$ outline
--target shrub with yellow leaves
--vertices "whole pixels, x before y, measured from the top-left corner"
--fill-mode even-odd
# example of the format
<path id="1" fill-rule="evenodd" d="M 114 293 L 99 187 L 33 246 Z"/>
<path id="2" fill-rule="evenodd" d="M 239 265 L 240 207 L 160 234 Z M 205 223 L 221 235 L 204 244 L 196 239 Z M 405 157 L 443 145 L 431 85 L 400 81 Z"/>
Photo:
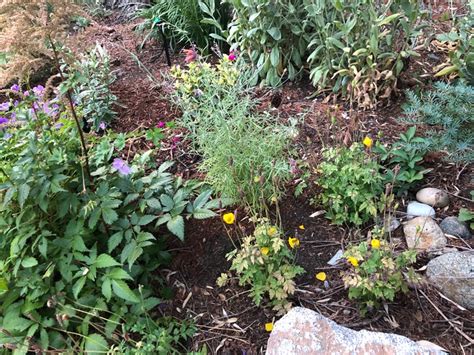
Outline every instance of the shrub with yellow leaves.
<path id="1" fill-rule="evenodd" d="M 349 289 L 349 298 L 358 300 L 360 303 L 360 310 L 362 315 L 383 303 L 389 301 L 393 301 L 398 292 L 408 293 L 408 285 L 419 281 L 419 277 L 411 266 L 416 260 L 416 250 L 408 250 L 400 252 L 395 251 L 393 246 L 387 241 L 382 238 L 384 233 L 383 229 L 377 228 L 372 231 L 372 237 L 370 241 L 364 241 L 357 245 L 350 246 L 344 254 L 349 266 L 346 270 L 342 272 L 342 277 L 345 287 Z"/>
<path id="2" fill-rule="evenodd" d="M 295 291 L 295 284 L 293 279 L 298 275 L 304 273 L 303 269 L 293 263 L 294 255 L 283 239 L 283 233 L 275 226 L 270 225 L 267 220 L 261 219 L 253 234 L 244 238 L 241 247 L 231 252 L 227 255 L 227 259 L 232 261 L 232 265 L 230 269 L 238 275 L 240 286 L 251 285 L 251 296 L 256 304 L 260 305 L 264 297 L 267 296 L 273 309 L 282 314 L 286 313 L 291 307 L 291 303 L 287 300 Z M 216 283 L 221 287 L 227 283 L 228 275 L 223 273 Z"/>

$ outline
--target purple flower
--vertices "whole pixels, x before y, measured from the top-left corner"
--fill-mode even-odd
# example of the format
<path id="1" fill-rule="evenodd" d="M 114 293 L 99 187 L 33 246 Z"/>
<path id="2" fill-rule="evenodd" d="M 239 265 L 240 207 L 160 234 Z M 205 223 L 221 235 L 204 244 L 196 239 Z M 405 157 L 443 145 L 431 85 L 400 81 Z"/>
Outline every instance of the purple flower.
<path id="1" fill-rule="evenodd" d="M 10 106 L 10 102 L 4 102 L 6 103 L 1 103 L 0 106 L 0 112 L 4 112 L 9 110 Z"/>
<path id="2" fill-rule="evenodd" d="M 166 122 L 161 121 L 159 123 L 158 121 L 157 127 L 160 128 L 164 128 L 166 124 L 164 123 Z"/>
<path id="3" fill-rule="evenodd" d="M 7 123 L 10 121 L 5 117 L 0 117 L 0 125 L 2 125 Z"/>
<path id="4" fill-rule="evenodd" d="M 28 91 L 26 91 L 22 94 L 27 97 L 30 95 L 30 92 Z"/>
<path id="5" fill-rule="evenodd" d="M 203 91 L 199 89 L 195 89 L 194 91 L 194 95 L 195 97 L 199 97 L 203 95 Z"/>
<path id="6" fill-rule="evenodd" d="M 42 97 L 44 93 L 45 88 L 41 85 L 39 85 L 37 86 L 32 89 L 35 95 L 39 96 L 37 97 Z"/>
<path id="7" fill-rule="evenodd" d="M 172 143 L 176 144 L 176 143 L 180 142 L 180 138 L 179 136 L 176 136 L 172 137 Z"/>
<path id="8" fill-rule="evenodd" d="M 99 125 L 99 127 L 101 130 L 105 130 L 106 129 L 106 125 L 105 122 L 102 121 Z"/>
<path id="9" fill-rule="evenodd" d="M 62 123 L 57 123 L 52 127 L 55 128 L 57 130 L 58 130 L 65 125 Z"/>
<path id="10" fill-rule="evenodd" d="M 7 132 L 7 133 L 4 134 L 3 139 L 5 140 L 9 140 L 12 136 L 12 134 Z"/>
<path id="11" fill-rule="evenodd" d="M 14 84 L 15 85 L 11 86 L 10 90 L 11 88 L 12 91 L 19 92 L 21 88 L 20 87 L 18 84 Z"/>
<path id="12" fill-rule="evenodd" d="M 115 158 L 113 162 L 112 167 L 116 169 L 121 175 L 128 175 L 131 173 L 131 169 L 124 160 L 123 160 L 119 158 Z"/>
<path id="13" fill-rule="evenodd" d="M 19 104 L 20 103 L 19 100 L 15 100 L 13 103 L 14 107 L 17 107 Z"/>

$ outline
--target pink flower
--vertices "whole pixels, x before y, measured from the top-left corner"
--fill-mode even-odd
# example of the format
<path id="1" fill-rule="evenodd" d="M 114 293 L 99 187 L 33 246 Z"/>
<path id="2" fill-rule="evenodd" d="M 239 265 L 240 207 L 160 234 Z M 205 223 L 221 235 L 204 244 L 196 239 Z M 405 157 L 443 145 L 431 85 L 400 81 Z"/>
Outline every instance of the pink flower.
<path id="1" fill-rule="evenodd" d="M 231 51 L 228 56 L 228 58 L 230 61 L 234 61 L 238 58 L 237 57 L 234 51 Z"/>
<path id="2" fill-rule="evenodd" d="M 166 122 L 160 121 L 159 121 L 157 125 L 158 128 L 164 128 L 166 124 L 164 123 Z"/>
<path id="3" fill-rule="evenodd" d="M 195 49 L 193 48 L 189 49 L 183 49 L 183 51 L 186 55 L 185 60 L 185 62 L 189 64 L 197 59 L 197 53 Z"/>
<path id="4" fill-rule="evenodd" d="M 172 137 L 172 143 L 175 144 L 179 142 L 180 142 L 180 138 L 179 136 L 176 136 Z"/>

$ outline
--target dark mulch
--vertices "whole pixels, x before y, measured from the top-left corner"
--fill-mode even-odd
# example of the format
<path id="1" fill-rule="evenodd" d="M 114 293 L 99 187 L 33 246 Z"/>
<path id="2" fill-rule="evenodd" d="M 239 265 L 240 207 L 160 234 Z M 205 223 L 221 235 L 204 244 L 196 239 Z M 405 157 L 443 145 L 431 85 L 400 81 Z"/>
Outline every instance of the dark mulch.
<path id="1" fill-rule="evenodd" d="M 354 302 L 349 301 L 340 279 L 341 267 L 328 267 L 327 262 L 339 248 L 351 241 L 362 239 L 366 236 L 351 229 L 332 225 L 323 216 L 309 217 L 320 208 L 310 204 L 309 200 L 315 193 L 313 184 L 299 199 L 289 195 L 281 202 L 283 228 L 290 234 L 299 233 L 302 242 L 296 260 L 308 272 L 297 280 L 298 288 L 292 303 L 313 309 L 340 323 L 355 329 L 365 329 L 397 333 L 416 340 L 423 339 L 431 341 L 457 354 L 473 352 L 460 330 L 474 339 L 474 315 L 443 299 L 438 292 L 423 285 L 389 305 L 386 311 L 382 310 L 361 318 Z M 224 288 L 218 288 L 215 283 L 217 277 L 231 266 L 224 256 L 234 248 L 220 220 L 216 218 L 204 221 L 189 221 L 186 225 L 186 243 L 172 242 L 174 258 L 169 270 L 161 272 L 174 291 L 175 297 L 162 308 L 165 313 L 183 319 L 194 319 L 199 330 L 190 345 L 194 350 L 205 344 L 211 353 L 242 354 L 255 354 L 264 351 L 268 336 L 263 325 L 275 319 L 275 313 L 264 307 L 256 307 L 248 296 L 248 292 L 234 283 Z M 300 134 L 294 144 L 299 157 L 313 167 L 320 159 L 321 147 L 333 144 L 349 144 L 368 134 L 375 138 L 381 133 L 384 140 L 391 141 L 407 128 L 395 119 L 401 114 L 402 93 L 386 106 L 370 111 L 349 111 L 344 102 L 326 103 L 321 98 L 309 99 L 312 92 L 310 83 L 304 83 L 288 84 L 278 91 L 262 90 L 256 94 L 261 100 L 258 110 L 267 110 L 278 115 L 284 120 L 301 117 Z M 141 52 L 136 53 L 136 46 L 141 43 L 141 37 L 133 33 L 134 22 L 125 24 L 117 23 L 111 25 L 95 24 L 82 34 L 81 47 L 99 42 L 108 50 L 113 60 L 118 77 L 112 89 L 119 99 L 121 106 L 117 107 L 118 117 L 112 128 L 119 132 L 129 132 L 155 126 L 157 122 L 179 119 L 179 113 L 167 99 L 168 89 L 162 79 L 167 67 L 163 56 L 154 61 L 154 56 L 162 50 L 157 43 L 152 43 Z M 457 196 L 469 198 L 474 171 L 472 166 L 457 166 L 442 161 L 440 156 L 429 156 L 426 165 L 434 169 L 424 181 L 424 185 L 442 188 L 451 193 L 452 201 L 449 211 L 438 211 L 438 216 L 455 215 L 461 207 L 473 207 L 468 201 Z M 163 150 L 158 159 L 177 158 L 179 167 L 176 171 L 186 177 L 199 175 L 195 170 L 200 158 L 190 153 L 188 144 L 182 143 L 175 151 Z M 441 57 L 431 56 L 426 55 L 412 63 L 411 75 L 429 87 L 429 83 L 424 79 L 434 64 L 430 60 L 441 61 Z M 153 83 L 128 52 L 134 52 L 156 79 Z M 327 290 L 313 276 L 319 270 L 327 273 L 330 286 Z M 456 241 L 449 241 L 455 246 L 473 248 L 472 239 L 467 246 Z M 406 78 L 401 87 L 410 87 L 415 84 Z M 394 238 L 401 238 L 401 231 L 396 231 Z M 302 223 L 305 227 L 304 231 L 297 229 Z M 137 150 L 144 143 L 138 142 Z M 422 255 L 420 261 L 428 260 Z"/>

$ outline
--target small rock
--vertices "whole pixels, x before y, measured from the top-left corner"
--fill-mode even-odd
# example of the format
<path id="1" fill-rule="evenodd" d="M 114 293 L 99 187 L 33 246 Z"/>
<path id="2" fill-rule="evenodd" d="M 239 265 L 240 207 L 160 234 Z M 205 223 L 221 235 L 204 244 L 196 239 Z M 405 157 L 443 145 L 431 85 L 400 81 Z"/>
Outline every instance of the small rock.
<path id="1" fill-rule="evenodd" d="M 396 230 L 401 224 L 399 220 L 393 217 L 392 217 L 389 222 L 388 224 L 387 222 L 388 228 L 388 232 L 392 232 Z"/>
<path id="2" fill-rule="evenodd" d="M 412 217 L 427 216 L 435 218 L 435 211 L 432 206 L 414 201 L 408 204 L 407 209 L 407 214 L 409 218 Z"/>
<path id="3" fill-rule="evenodd" d="M 433 251 L 441 249 L 445 247 L 447 243 L 447 240 L 442 230 L 432 218 L 428 217 L 417 217 L 405 223 L 403 229 L 408 248 L 414 248 L 421 251 Z"/>
<path id="4" fill-rule="evenodd" d="M 469 239 L 471 238 L 471 234 L 468 227 L 466 223 L 459 221 L 457 217 L 453 216 L 451 217 L 446 217 L 440 224 L 440 226 L 444 233 L 459 237 L 465 239 Z"/>
<path id="5" fill-rule="evenodd" d="M 301 354 L 320 355 L 334 354 L 345 355 L 360 355 L 365 354 L 390 355 L 394 354 L 401 355 L 431 355 L 446 354 L 442 349 L 429 342 L 417 343 L 403 336 L 389 333 L 373 332 L 364 330 L 356 331 L 339 325 L 333 321 L 311 310 L 300 307 L 296 307 L 275 323 L 267 345 L 266 355 L 297 355 Z"/>
<path id="6" fill-rule="evenodd" d="M 337 264 L 343 257 L 343 253 L 342 249 L 339 249 L 336 253 L 327 263 L 328 264 L 333 266 Z"/>
<path id="7" fill-rule="evenodd" d="M 446 192 L 436 188 L 423 188 L 417 192 L 416 197 L 418 201 L 433 207 L 446 207 L 449 203 L 449 198 Z"/>
<path id="8" fill-rule="evenodd" d="M 430 261 L 427 266 L 426 274 L 430 282 L 441 290 L 443 294 L 452 300 L 458 303 L 462 306 L 474 311 L 474 251 L 466 251 L 464 252 L 455 252 L 442 255 Z"/>

